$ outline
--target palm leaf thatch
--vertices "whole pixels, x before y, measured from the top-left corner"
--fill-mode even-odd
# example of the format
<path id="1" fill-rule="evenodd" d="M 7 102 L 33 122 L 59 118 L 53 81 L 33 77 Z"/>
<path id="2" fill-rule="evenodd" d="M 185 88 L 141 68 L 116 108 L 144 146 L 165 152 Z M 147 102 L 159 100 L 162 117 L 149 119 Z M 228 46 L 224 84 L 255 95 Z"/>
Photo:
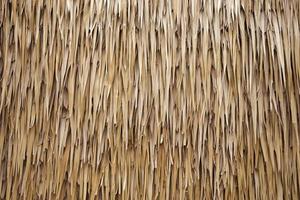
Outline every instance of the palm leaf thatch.
<path id="1" fill-rule="evenodd" d="M 218 0 L 214 1 L 200 0 L 13 0 L 1 0 L 0 8 L 0 199 L 300 199 L 300 152 L 299 139 L 300 127 L 300 0 Z"/>

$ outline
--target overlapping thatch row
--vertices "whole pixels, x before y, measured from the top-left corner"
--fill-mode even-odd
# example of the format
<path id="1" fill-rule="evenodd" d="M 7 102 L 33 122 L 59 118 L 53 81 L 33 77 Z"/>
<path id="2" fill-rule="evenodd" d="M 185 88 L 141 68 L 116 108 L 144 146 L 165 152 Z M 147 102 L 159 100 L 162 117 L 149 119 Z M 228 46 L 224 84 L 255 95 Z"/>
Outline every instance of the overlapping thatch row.
<path id="1" fill-rule="evenodd" d="M 75 0 L 1 0 L 0 8 L 0 199 L 116 199 L 279 199 L 300 199 L 300 148 L 299 144 L 300 118 L 300 0 L 264 0 L 254 1 L 224 0 L 212 1 L 182 0 Z"/>

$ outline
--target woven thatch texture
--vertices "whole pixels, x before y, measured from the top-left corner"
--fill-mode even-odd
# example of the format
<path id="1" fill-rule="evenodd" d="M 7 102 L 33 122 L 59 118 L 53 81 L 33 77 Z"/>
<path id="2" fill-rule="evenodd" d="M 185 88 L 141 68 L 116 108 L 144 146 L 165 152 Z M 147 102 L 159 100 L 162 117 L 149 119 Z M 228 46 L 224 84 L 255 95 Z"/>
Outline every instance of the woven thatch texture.
<path id="1" fill-rule="evenodd" d="M 85 199 L 89 198 L 116 199 L 204 199 L 300 199 L 300 148 L 299 144 L 300 90 L 300 5 L 299 0 L 219 0 L 213 1 L 179 0 L 1 0 L 0 8 L 0 199 L 55 199 L 72 198 Z"/>

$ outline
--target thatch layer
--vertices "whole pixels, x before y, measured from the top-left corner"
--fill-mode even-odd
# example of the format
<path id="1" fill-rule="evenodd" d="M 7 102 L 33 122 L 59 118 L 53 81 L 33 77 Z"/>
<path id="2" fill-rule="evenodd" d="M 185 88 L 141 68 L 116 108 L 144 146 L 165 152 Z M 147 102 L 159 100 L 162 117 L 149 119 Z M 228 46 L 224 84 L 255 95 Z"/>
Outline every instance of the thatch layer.
<path id="1" fill-rule="evenodd" d="M 258 1 L 220 0 L 216 1 L 178 0 L 171 1 L 167 0 L 81 0 L 1 0 L 0 8 L 0 198 L 13 199 L 84 199 L 91 198 L 116 199 L 204 199 L 300 199 L 300 148 L 299 144 L 300 96 L 300 0 L 262 0 Z"/>

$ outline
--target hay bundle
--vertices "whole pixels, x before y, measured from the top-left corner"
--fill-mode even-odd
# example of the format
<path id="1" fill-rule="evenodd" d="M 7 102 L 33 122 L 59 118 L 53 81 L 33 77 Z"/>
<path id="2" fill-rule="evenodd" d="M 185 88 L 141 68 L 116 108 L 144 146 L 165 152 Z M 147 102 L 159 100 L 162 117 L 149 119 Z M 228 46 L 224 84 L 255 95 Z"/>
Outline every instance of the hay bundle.
<path id="1" fill-rule="evenodd" d="M 300 199 L 300 149 L 299 145 L 300 95 L 300 32 L 299 28 L 300 4 L 298 0 L 269 0 L 263 1 L 229 0 L 207 1 L 155 0 L 151 1 L 125 0 L 89 0 L 85 1 L 37 0 L 2 0 L 0 7 L 0 199 L 154 199 L 275 199 Z"/>

